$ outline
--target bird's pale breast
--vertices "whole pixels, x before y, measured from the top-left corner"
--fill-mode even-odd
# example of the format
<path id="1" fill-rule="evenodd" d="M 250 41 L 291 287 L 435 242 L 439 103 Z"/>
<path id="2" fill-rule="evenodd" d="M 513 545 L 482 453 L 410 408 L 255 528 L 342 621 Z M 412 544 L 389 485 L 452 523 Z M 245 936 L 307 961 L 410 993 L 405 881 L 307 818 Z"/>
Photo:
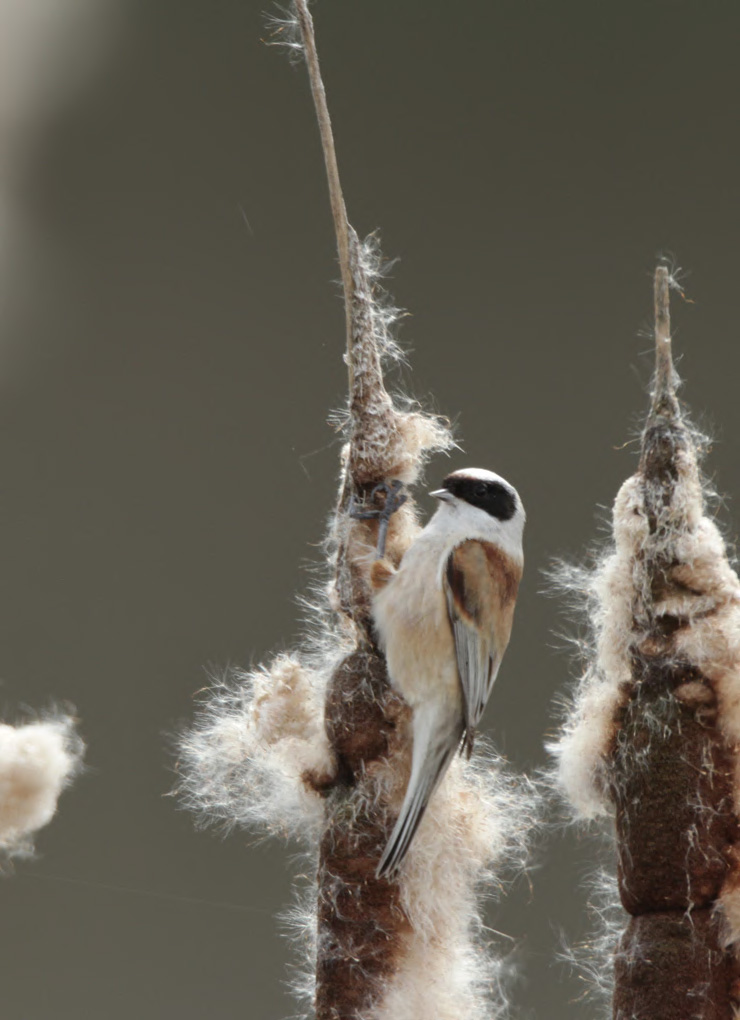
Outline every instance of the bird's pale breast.
<path id="1" fill-rule="evenodd" d="M 461 693 L 455 658 L 454 641 L 441 582 L 438 556 L 430 555 L 431 550 L 417 542 L 406 555 L 399 570 L 375 596 L 374 613 L 379 635 L 385 651 L 391 680 L 411 707 L 428 699 L 430 689 L 448 698 L 452 709 L 461 706 Z"/>

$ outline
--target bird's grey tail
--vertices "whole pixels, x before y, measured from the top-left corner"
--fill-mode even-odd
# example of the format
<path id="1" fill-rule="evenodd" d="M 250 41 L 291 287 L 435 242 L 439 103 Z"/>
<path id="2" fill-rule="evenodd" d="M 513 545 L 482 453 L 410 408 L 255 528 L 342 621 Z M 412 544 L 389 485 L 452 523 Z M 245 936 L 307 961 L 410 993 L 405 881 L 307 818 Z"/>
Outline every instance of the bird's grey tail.
<path id="1" fill-rule="evenodd" d="M 450 762 L 456 751 L 460 741 L 460 733 L 456 737 L 426 748 L 417 756 L 417 749 L 415 745 L 411 775 L 399 816 L 380 860 L 376 873 L 377 877 L 391 877 L 403 860 L 425 812 L 429 800 L 445 773 Z M 415 744 L 420 734 L 414 733 Z"/>

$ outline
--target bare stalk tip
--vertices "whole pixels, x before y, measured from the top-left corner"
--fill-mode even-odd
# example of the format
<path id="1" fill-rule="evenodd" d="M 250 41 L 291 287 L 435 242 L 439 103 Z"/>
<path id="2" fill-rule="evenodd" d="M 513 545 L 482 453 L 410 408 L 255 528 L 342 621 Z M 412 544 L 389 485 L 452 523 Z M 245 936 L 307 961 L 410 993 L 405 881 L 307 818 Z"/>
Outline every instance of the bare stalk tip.
<path id="1" fill-rule="evenodd" d="M 294 0 L 294 6 L 300 28 L 309 78 L 320 134 L 325 164 L 341 274 L 345 300 L 348 363 L 350 393 L 353 389 L 352 340 L 351 308 L 354 286 L 350 256 L 350 229 L 343 196 L 330 117 L 316 47 L 313 22 L 306 0 Z"/>
<path id="2" fill-rule="evenodd" d="M 664 418 L 671 418 L 675 419 L 679 417 L 679 407 L 675 392 L 676 386 L 676 374 L 673 366 L 670 327 L 670 300 L 671 276 L 666 266 L 657 266 L 654 277 L 655 345 L 656 363 L 654 385 L 651 404 L 651 416 L 659 415 Z"/>

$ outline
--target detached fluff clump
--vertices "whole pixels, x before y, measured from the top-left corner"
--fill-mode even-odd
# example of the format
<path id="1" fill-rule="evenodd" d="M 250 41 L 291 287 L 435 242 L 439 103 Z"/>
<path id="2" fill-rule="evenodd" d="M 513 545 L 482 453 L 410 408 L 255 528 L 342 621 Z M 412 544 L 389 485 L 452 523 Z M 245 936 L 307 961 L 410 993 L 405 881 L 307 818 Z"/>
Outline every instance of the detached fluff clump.
<path id="1" fill-rule="evenodd" d="M 667 293 L 672 282 L 663 266 L 656 271 L 656 375 L 637 473 L 621 486 L 613 510 L 613 546 L 592 572 L 578 571 L 563 575 L 586 605 L 593 636 L 592 653 L 558 743 L 553 744 L 559 788 L 580 820 L 612 815 L 615 821 L 619 895 L 629 920 L 614 951 L 614 1017 L 635 1019 L 682 1016 L 688 1000 L 707 1003 L 691 1015 L 702 1020 L 726 1015 L 740 1003 L 732 989 L 740 989 L 738 960 L 724 949 L 740 939 L 740 857 L 736 849 L 740 832 L 740 582 L 730 566 L 722 537 L 707 512 L 698 462 L 704 442 L 688 425 L 675 396 L 676 379 L 671 360 Z"/>
<path id="2" fill-rule="evenodd" d="M 50 822 L 56 811 L 58 798 L 80 768 L 84 745 L 75 733 L 73 720 L 65 716 L 14 726 L 0 722 L 0 855 L 8 857 L 28 855 L 33 851 L 31 836 Z"/>

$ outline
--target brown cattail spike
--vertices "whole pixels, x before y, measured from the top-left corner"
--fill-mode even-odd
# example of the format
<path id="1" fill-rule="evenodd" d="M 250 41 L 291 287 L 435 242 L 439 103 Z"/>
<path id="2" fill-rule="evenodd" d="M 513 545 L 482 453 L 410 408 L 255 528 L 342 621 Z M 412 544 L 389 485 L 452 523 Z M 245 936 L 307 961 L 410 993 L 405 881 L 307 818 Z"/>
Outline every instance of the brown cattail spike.
<path id="1" fill-rule="evenodd" d="M 705 511 L 697 441 L 676 398 L 677 379 L 671 356 L 669 297 L 672 280 L 663 265 L 654 273 L 656 367 L 649 411 L 643 432 L 639 469 L 620 489 L 613 510 L 614 546 L 591 574 L 577 575 L 586 592 L 594 639 L 590 661 L 557 750 L 561 785 L 580 816 L 614 815 L 620 900 L 629 918 L 616 950 L 613 1016 L 621 1020 L 731 1020 L 734 989 L 739 974 L 736 954 L 727 944 L 740 937 L 740 896 L 735 847 L 738 839 L 740 703 L 740 584 L 729 564 L 721 535 Z"/>

